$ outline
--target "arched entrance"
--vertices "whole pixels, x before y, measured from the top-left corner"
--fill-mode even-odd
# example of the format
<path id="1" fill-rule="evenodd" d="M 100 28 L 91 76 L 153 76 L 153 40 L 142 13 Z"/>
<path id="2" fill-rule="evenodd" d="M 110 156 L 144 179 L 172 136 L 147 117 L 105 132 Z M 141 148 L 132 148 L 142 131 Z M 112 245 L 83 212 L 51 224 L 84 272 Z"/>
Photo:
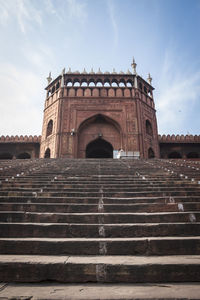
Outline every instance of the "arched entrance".
<path id="1" fill-rule="evenodd" d="M 31 157 L 29 153 L 25 152 L 24 153 L 20 153 L 17 157 L 17 159 L 30 159 Z"/>
<path id="2" fill-rule="evenodd" d="M 122 142 L 122 138 L 120 125 L 115 121 L 109 117 L 101 114 L 97 114 L 87 119 L 81 123 L 78 130 L 78 134 L 77 157 L 80 158 L 113 158 L 113 150 L 117 150 L 123 147 Z"/>
<path id="3" fill-rule="evenodd" d="M 113 149 L 112 145 L 108 142 L 101 138 L 99 138 L 89 143 L 86 148 L 86 158 L 113 158 Z"/>

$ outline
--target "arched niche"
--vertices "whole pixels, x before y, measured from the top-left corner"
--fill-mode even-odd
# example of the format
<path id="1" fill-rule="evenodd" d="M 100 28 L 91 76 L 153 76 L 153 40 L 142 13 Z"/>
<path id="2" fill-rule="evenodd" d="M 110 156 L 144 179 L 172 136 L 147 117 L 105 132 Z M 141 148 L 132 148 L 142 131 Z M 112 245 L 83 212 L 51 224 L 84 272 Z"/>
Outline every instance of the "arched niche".
<path id="1" fill-rule="evenodd" d="M 25 152 L 21 153 L 17 156 L 17 159 L 30 159 L 31 157 L 31 155 L 29 153 Z"/>
<path id="2" fill-rule="evenodd" d="M 153 131 L 151 123 L 149 120 L 146 120 L 145 126 L 146 128 L 146 132 L 147 134 L 152 136 L 153 135 Z"/>
<path id="3" fill-rule="evenodd" d="M 106 141 L 112 145 L 113 149 L 117 150 L 117 149 L 121 148 L 122 144 L 122 139 L 121 128 L 119 124 L 115 121 L 109 117 L 102 114 L 97 114 L 82 122 L 79 127 L 77 132 L 78 138 L 78 145 L 77 154 L 78 158 L 84 158 L 87 156 L 86 153 L 86 149 L 88 144 L 93 141 L 100 138 L 101 139 Z"/>
<path id="4" fill-rule="evenodd" d="M 47 148 L 44 155 L 44 158 L 50 158 L 51 154 L 50 151 L 51 153 L 50 148 Z"/>
<path id="5" fill-rule="evenodd" d="M 148 158 L 151 159 L 155 157 L 155 154 L 152 148 L 150 147 L 148 150 Z"/>
<path id="6" fill-rule="evenodd" d="M 50 120 L 48 123 L 46 131 L 46 137 L 50 136 L 52 134 L 53 128 L 53 120 Z"/>

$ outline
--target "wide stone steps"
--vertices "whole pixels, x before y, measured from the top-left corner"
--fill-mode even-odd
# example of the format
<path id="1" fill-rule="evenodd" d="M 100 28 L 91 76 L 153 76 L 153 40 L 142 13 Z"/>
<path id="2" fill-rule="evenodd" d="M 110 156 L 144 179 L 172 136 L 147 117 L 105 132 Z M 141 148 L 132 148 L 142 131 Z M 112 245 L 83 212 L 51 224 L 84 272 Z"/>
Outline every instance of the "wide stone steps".
<path id="1" fill-rule="evenodd" d="M 58 256 L 13 255 L 1 255 L 0 274 L 0 280 L 3 281 L 39 282 L 45 280 L 51 280 L 63 282 L 71 282 L 75 283 L 82 282 L 114 282 L 144 283 L 171 282 L 175 281 L 182 282 L 189 281 L 191 282 L 200 281 L 200 255 L 195 255 L 179 256 L 177 260 L 177 255 L 165 256 L 93 256 Z"/>
<path id="2" fill-rule="evenodd" d="M 157 160 L 91 160 L 54 159 L 50 160 L 16 161 L 0 164 L 0 280 L 7 282 L 13 281 L 20 282 L 37 282 L 49 280 L 71 283 L 78 283 L 82 282 L 148 284 L 176 282 L 200 282 L 200 185 L 198 181 L 199 173 L 198 167 L 188 168 L 187 164 L 176 169 L 176 162 Z"/>
<path id="3" fill-rule="evenodd" d="M 199 255 L 200 251 L 200 236 L 186 237 L 174 237 L 152 237 L 130 238 L 29 238 L 0 238 L 0 254 L 41 255 L 145 255 L 150 256 L 157 255 Z"/>

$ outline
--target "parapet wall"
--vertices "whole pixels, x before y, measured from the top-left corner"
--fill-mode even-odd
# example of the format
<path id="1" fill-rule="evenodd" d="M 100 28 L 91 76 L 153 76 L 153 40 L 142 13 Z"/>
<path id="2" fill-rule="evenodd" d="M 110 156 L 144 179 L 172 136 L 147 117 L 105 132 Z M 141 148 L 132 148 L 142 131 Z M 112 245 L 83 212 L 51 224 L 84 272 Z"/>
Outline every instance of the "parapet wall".
<path id="1" fill-rule="evenodd" d="M 200 143 L 200 135 L 158 135 L 158 139 L 160 143 Z M 41 135 L 39 136 L 31 136 L 33 135 L 27 136 L 28 135 L 22 136 L 2 136 L 4 135 L 0 136 L 0 143 L 40 143 L 41 141 Z"/>
<path id="2" fill-rule="evenodd" d="M 200 135 L 161 135 L 163 136 L 159 135 L 158 136 L 159 143 L 200 143 Z"/>
<path id="3" fill-rule="evenodd" d="M 0 143 L 40 143 L 41 139 L 41 136 L 31 136 L 33 135 L 27 136 L 28 135 L 22 136 L 23 135 L 19 136 L 18 135 L 16 136 L 1 136 L 0 139 Z"/>

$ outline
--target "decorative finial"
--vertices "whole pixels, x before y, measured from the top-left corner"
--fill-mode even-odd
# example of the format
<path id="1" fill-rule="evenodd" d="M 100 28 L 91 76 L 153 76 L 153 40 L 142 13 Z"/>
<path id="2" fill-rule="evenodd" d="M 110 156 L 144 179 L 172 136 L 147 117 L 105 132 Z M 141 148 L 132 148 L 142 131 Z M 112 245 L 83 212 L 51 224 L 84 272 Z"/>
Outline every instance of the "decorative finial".
<path id="1" fill-rule="evenodd" d="M 133 56 L 133 60 L 131 65 L 133 69 L 133 74 L 136 75 L 137 74 L 136 71 L 136 67 L 137 65 Z"/>
<path id="2" fill-rule="evenodd" d="M 72 73 L 71 68 L 70 66 L 67 73 L 69 73 L 67 74 Z"/>
<path id="3" fill-rule="evenodd" d="M 116 72 L 115 68 L 113 68 L 113 72 L 111 73 L 116 74 Z"/>
<path id="4" fill-rule="evenodd" d="M 150 85 L 151 85 L 152 79 L 151 75 L 150 74 L 149 72 L 147 80 Z"/>
<path id="5" fill-rule="evenodd" d="M 62 70 L 61 77 L 62 75 L 61 80 L 61 88 L 65 87 L 64 86 L 64 80 L 65 68 Z"/>
<path id="6" fill-rule="evenodd" d="M 50 84 L 52 80 L 51 73 L 52 72 L 49 72 L 49 76 L 47 77 L 48 85 Z"/>
<path id="7" fill-rule="evenodd" d="M 102 74 L 101 69 L 100 71 L 100 67 L 99 66 L 98 73 L 98 74 Z"/>
<path id="8" fill-rule="evenodd" d="M 84 67 L 83 74 L 87 74 L 86 69 Z"/>
<path id="9" fill-rule="evenodd" d="M 94 74 L 94 71 L 92 67 L 90 73 L 93 74 Z"/>

